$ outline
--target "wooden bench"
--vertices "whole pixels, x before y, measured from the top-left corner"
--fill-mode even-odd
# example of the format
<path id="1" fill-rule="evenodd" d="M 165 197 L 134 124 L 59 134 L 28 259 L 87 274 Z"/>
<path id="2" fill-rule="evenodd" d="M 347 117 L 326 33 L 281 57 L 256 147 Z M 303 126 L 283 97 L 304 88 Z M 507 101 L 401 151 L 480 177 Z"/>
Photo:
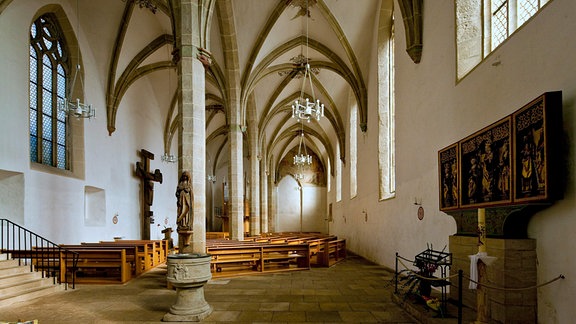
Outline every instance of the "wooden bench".
<path id="1" fill-rule="evenodd" d="M 211 255 L 211 271 L 221 273 L 223 269 L 241 271 L 253 271 L 257 269 L 261 256 L 261 246 L 255 245 L 240 245 L 238 246 L 217 246 L 207 247 L 207 253 Z"/>
<path id="2" fill-rule="evenodd" d="M 102 241 L 94 243 L 81 243 L 87 245 L 116 247 L 133 246 L 136 248 L 136 252 L 138 259 L 137 271 L 139 274 L 147 271 L 161 264 L 166 262 L 169 251 L 168 240 L 123 240 L 119 239 L 112 241 Z"/>
<path id="3" fill-rule="evenodd" d="M 229 237 L 229 233 L 227 232 L 206 232 L 206 238 L 207 240 L 216 239 L 228 239 Z"/>
<path id="4" fill-rule="evenodd" d="M 310 249 L 308 244 L 273 244 L 269 245 L 261 246 L 262 251 L 262 255 L 260 267 L 260 272 L 272 271 L 299 270 L 310 269 Z"/>
<path id="5" fill-rule="evenodd" d="M 317 254 L 317 261 L 318 265 L 322 266 L 329 267 L 340 261 L 344 260 L 346 257 L 346 239 L 338 239 L 334 240 L 326 241 L 320 245 L 320 249 Z"/>
<path id="6" fill-rule="evenodd" d="M 153 268 L 154 266 L 155 253 L 153 250 L 154 245 L 150 243 L 126 243 L 122 244 L 114 241 L 101 241 L 99 242 L 85 242 L 81 243 L 82 245 L 89 246 L 115 248 L 121 248 L 127 246 L 135 248 L 136 258 L 135 264 L 137 276 Z"/>
<path id="7" fill-rule="evenodd" d="M 35 248 L 30 251 L 23 251 L 19 257 L 24 257 L 33 253 L 42 257 L 32 259 L 33 266 L 38 270 L 53 271 L 58 271 L 62 282 L 67 280 L 76 283 L 125 283 L 131 279 L 132 265 L 127 261 L 125 249 L 109 249 L 83 248 L 67 249 L 68 253 L 51 248 Z"/>
<path id="8" fill-rule="evenodd" d="M 73 251 L 79 253 L 78 262 L 75 269 L 77 283 L 89 283 L 93 284 L 112 283 L 126 283 L 131 279 L 132 265 L 126 260 L 126 249 L 74 249 Z M 68 262 L 66 266 L 73 269 L 73 264 Z"/>
<path id="9" fill-rule="evenodd" d="M 133 240 L 117 239 L 113 241 L 121 244 L 147 244 L 149 247 L 149 251 L 152 251 L 153 254 L 152 265 L 154 267 L 167 261 L 167 255 L 169 254 L 168 241 L 166 240 Z"/>
<path id="10" fill-rule="evenodd" d="M 66 244 L 61 244 L 60 247 L 73 251 L 78 249 L 83 250 L 89 249 L 100 250 L 113 249 L 111 250 L 120 249 L 124 249 L 126 252 L 126 260 L 131 266 L 131 271 L 132 277 L 136 277 L 143 273 L 145 270 L 143 266 L 143 261 L 139 254 L 138 247 L 131 245 L 110 245 L 98 243 L 84 242 L 78 245 Z"/>
<path id="11" fill-rule="evenodd" d="M 247 241 L 211 241 L 207 243 L 206 252 L 212 256 L 211 261 L 211 270 L 214 276 L 250 274 L 265 272 L 293 270 L 304 270 L 310 268 L 310 252 L 308 244 L 278 244 L 262 243 Z M 225 269 L 227 273 L 222 273 Z"/>

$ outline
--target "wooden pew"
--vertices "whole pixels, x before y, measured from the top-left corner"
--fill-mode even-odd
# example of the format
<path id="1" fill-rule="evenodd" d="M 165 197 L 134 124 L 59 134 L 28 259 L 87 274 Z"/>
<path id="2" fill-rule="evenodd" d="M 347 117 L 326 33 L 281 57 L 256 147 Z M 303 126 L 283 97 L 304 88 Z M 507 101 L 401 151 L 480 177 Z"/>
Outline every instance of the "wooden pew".
<path id="1" fill-rule="evenodd" d="M 216 239 L 229 239 L 229 233 L 227 232 L 206 232 L 206 238 L 207 240 Z"/>
<path id="2" fill-rule="evenodd" d="M 310 269 L 310 249 L 308 244 L 271 244 L 262 246 L 262 255 L 260 269 L 261 272 L 272 271 L 299 270 Z"/>
<path id="3" fill-rule="evenodd" d="M 251 274 L 265 272 L 295 270 L 304 270 L 310 268 L 310 252 L 308 244 L 277 244 L 261 243 L 245 241 L 229 241 L 225 242 L 219 241 L 209 241 L 207 244 L 206 252 L 212 256 L 211 263 L 211 270 L 214 276 Z"/>
<path id="4" fill-rule="evenodd" d="M 60 273 L 60 280 L 64 281 L 66 275 L 71 276 L 72 282 L 79 283 L 125 283 L 131 279 L 132 269 L 131 263 L 127 261 L 125 249 L 112 249 L 82 248 L 67 249 L 75 254 L 77 259 L 70 258 L 63 252 L 52 249 L 40 248 L 34 248 L 32 251 L 38 255 L 42 255 L 42 258 L 32 259 L 35 269 L 50 271 L 57 268 Z M 25 252 L 30 254 L 30 251 Z"/>
<path id="5" fill-rule="evenodd" d="M 261 246 L 257 245 L 239 245 L 237 246 L 217 246 L 207 247 L 207 253 L 211 255 L 211 271 L 219 273 L 224 269 L 228 270 L 245 271 L 253 271 L 257 269 L 261 256 Z"/>
<path id="6" fill-rule="evenodd" d="M 131 266 L 131 272 L 133 277 L 136 277 L 143 273 L 146 269 L 144 268 L 143 259 L 140 252 L 138 251 L 138 247 L 133 245 L 119 245 L 115 244 L 113 245 L 103 244 L 95 242 L 83 242 L 78 245 L 66 244 L 62 244 L 59 246 L 73 251 L 77 249 L 92 249 L 96 250 L 117 249 L 124 249 L 126 252 L 126 260 Z"/>
<path id="7" fill-rule="evenodd" d="M 334 240 L 326 241 L 320 245 L 320 250 L 318 251 L 317 258 L 318 265 L 322 266 L 329 267 L 340 261 L 344 260 L 346 257 L 346 239 L 338 239 Z"/>
<path id="8" fill-rule="evenodd" d="M 117 239 L 113 241 L 121 244 L 147 244 L 150 252 L 151 250 L 153 255 L 152 264 L 152 268 L 167 261 L 167 255 L 169 254 L 168 245 L 168 241 L 164 240 L 133 240 Z"/>
<path id="9" fill-rule="evenodd" d="M 76 268 L 76 283 L 126 283 L 131 279 L 132 267 L 130 263 L 126 260 L 126 249 L 75 249 L 74 251 L 80 254 Z M 68 268 L 73 267 L 73 264 L 67 263 Z"/>

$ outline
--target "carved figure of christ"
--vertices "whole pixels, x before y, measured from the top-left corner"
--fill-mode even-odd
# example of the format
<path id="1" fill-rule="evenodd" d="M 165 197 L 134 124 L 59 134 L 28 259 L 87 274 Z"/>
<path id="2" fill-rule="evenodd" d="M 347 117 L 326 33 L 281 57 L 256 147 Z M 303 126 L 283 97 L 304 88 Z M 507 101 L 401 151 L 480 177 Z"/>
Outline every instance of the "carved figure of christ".
<path id="1" fill-rule="evenodd" d="M 146 240 L 150 240 L 150 224 L 152 224 L 152 212 L 149 210 L 153 203 L 153 198 L 154 182 L 162 183 L 163 177 L 159 169 L 156 169 L 153 173 L 149 171 L 150 167 L 150 160 L 154 160 L 154 154 L 142 148 L 140 152 L 141 161 L 136 163 L 136 174 L 142 181 L 142 204 L 141 202 L 142 210 L 142 239 Z"/>

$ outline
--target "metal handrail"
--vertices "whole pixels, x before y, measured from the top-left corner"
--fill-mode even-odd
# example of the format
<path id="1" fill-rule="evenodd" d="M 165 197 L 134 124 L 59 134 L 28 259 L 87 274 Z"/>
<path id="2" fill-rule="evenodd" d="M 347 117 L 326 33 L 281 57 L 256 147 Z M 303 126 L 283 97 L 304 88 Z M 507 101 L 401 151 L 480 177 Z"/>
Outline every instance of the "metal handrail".
<path id="1" fill-rule="evenodd" d="M 18 259 L 19 265 L 23 265 L 30 266 L 30 271 L 41 271 L 43 277 L 52 277 L 54 284 L 64 284 L 67 289 L 70 283 L 73 290 L 75 287 L 75 279 L 79 253 L 65 248 L 7 219 L 0 219 L 0 252 L 5 253 L 10 253 L 13 259 Z M 69 264 L 71 264 L 71 282 L 69 282 L 68 273 Z"/>

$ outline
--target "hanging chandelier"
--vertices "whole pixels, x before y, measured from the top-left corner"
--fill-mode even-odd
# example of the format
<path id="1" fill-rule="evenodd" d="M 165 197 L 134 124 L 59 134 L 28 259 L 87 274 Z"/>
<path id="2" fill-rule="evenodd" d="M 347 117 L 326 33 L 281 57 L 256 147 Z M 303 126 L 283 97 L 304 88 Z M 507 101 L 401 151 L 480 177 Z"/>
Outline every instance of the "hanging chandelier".
<path id="1" fill-rule="evenodd" d="M 93 109 L 91 105 L 82 103 L 78 97 L 75 101 L 70 101 L 69 102 L 67 98 L 63 98 L 58 101 L 58 110 L 64 112 L 68 115 L 71 115 L 77 118 L 86 118 L 91 119 L 89 118 L 95 117 L 95 109 Z"/>
<path id="2" fill-rule="evenodd" d="M 295 179 L 300 180 L 301 180 L 305 177 L 304 176 L 302 172 L 298 172 L 300 173 L 297 173 L 293 175 Z"/>
<path id="3" fill-rule="evenodd" d="M 293 163 L 297 166 L 310 165 L 312 164 L 312 158 L 307 152 L 306 146 L 304 142 L 304 134 L 303 130 L 300 134 L 300 138 L 299 142 L 298 153 L 292 158 L 294 159 Z"/>
<path id="4" fill-rule="evenodd" d="M 157 5 L 151 0 L 135 0 L 135 3 L 138 4 L 139 8 L 143 8 L 148 9 L 154 14 L 156 13 L 157 9 Z M 128 0 L 123 0 L 121 1 L 125 2 Z"/>
<path id="5" fill-rule="evenodd" d="M 309 63 L 308 62 L 308 48 L 309 46 L 308 41 L 309 37 L 308 30 L 308 15 L 305 15 L 306 23 L 306 55 L 304 60 L 300 63 L 304 70 L 304 76 L 302 82 L 302 86 L 299 98 L 292 104 L 292 118 L 296 118 L 298 122 L 306 120 L 308 123 L 313 118 L 319 121 L 324 115 L 324 104 L 321 103 L 319 99 L 316 99 L 314 92 L 312 71 Z M 308 80 L 311 91 L 312 98 L 304 98 L 305 87 Z M 308 1 L 306 1 L 306 7 L 308 11 Z"/>
<path id="6" fill-rule="evenodd" d="M 76 98 L 76 100 L 70 100 L 72 89 L 73 91 L 80 68 L 80 64 L 77 64 L 72 84 L 69 89 L 69 93 L 67 97 L 61 98 L 58 99 L 57 106 L 59 111 L 66 113 L 66 116 L 71 115 L 77 118 L 89 118 L 95 117 L 95 109 L 93 109 L 91 105 L 80 102 L 80 98 Z M 79 36 L 80 31 L 79 26 L 80 17 L 79 16 L 79 9 L 78 0 L 76 2 L 77 27 L 76 30 Z M 78 42 L 77 57 L 80 61 L 80 38 L 78 35 Z M 84 86 L 81 78 L 80 77 L 81 87 L 81 93 L 84 93 Z"/>
<path id="7" fill-rule="evenodd" d="M 167 152 L 162 155 L 161 157 L 162 162 L 173 163 L 177 162 L 177 159 L 175 155 L 171 154 L 168 154 Z"/>

